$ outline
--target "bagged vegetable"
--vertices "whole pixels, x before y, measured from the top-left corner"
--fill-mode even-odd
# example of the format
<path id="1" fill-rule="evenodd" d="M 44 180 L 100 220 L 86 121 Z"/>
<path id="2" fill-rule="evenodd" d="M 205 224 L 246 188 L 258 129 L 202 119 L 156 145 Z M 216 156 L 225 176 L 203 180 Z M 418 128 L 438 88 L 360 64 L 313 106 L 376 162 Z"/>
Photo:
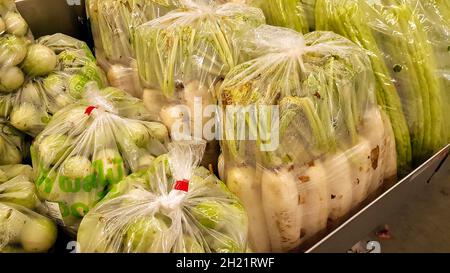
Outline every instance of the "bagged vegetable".
<path id="1" fill-rule="evenodd" d="M 305 9 L 305 5 L 303 2 L 306 0 L 247 0 L 246 2 L 251 5 L 261 8 L 263 10 L 268 24 L 276 26 L 288 27 L 303 33 L 309 32 L 309 26 L 307 13 Z"/>
<path id="2" fill-rule="evenodd" d="M 0 203 L 8 202 L 17 204 L 32 210 L 36 209 L 40 203 L 39 199 L 36 193 L 34 182 L 32 180 L 32 168 L 27 165 L 5 165 L 0 167 Z"/>
<path id="3" fill-rule="evenodd" d="M 443 107 L 444 111 L 450 107 L 450 85 L 450 47 L 450 3 L 445 1 L 427 0 L 407 0 L 406 4 L 413 10 L 413 14 L 416 18 L 416 22 L 420 22 L 422 27 L 426 31 L 428 39 L 432 46 L 434 55 L 436 61 L 437 69 L 434 74 L 441 82 L 441 86 L 443 102 Z M 444 129 L 443 144 L 450 142 L 450 124 L 444 120 L 443 123 Z"/>
<path id="4" fill-rule="evenodd" d="M 0 253 L 5 252 L 45 252 L 49 250 L 56 240 L 57 231 L 54 223 L 45 217 L 35 212 L 42 207 L 36 192 L 35 186 L 32 180 L 32 167 L 25 165 L 5 165 L 0 167 Z"/>
<path id="5" fill-rule="evenodd" d="M 90 21 L 96 49 L 96 55 L 101 65 L 107 72 L 108 79 L 111 85 L 122 89 L 137 97 L 142 98 L 142 90 L 137 73 L 135 55 L 132 43 L 135 29 L 138 25 L 163 15 L 178 5 L 178 0 L 166 0 L 162 1 L 150 0 L 89 0 L 86 5 L 88 17 Z"/>
<path id="6" fill-rule="evenodd" d="M 33 167 L 37 178 L 36 183 L 40 197 L 48 201 L 51 207 L 59 213 L 58 221 L 70 231 L 76 231 L 81 218 L 87 213 L 90 208 L 103 198 L 112 185 L 122 180 L 127 174 L 144 168 L 150 164 L 155 157 L 165 152 L 165 144 L 168 139 L 168 133 L 165 126 L 157 122 L 141 121 L 142 115 L 136 112 L 139 100 L 129 96 L 123 91 L 112 88 L 98 90 L 95 83 L 91 83 L 88 88 L 83 99 L 57 112 L 47 126 L 36 138 L 31 148 Z"/>
<path id="7" fill-rule="evenodd" d="M 0 253 L 19 252 L 47 252 L 52 247 L 56 240 L 57 234 L 57 230 L 55 224 L 49 219 L 25 207 L 10 203 L 6 203 L 0 202 Z"/>
<path id="8" fill-rule="evenodd" d="M 29 151 L 29 139 L 25 135 L 14 128 L 10 126 L 5 122 L 0 120 L 0 165 L 17 164 L 21 163 L 24 159 L 28 157 Z"/>
<path id="9" fill-rule="evenodd" d="M 83 219 L 79 229 L 77 241 L 80 243 L 80 252 L 125 252 L 129 253 L 148 252 L 202 253 L 209 252 L 222 253 L 246 251 L 247 226 L 247 216 L 237 198 L 228 191 L 225 185 L 206 169 L 199 166 L 205 146 L 204 142 L 173 142 L 168 154 L 161 156 L 154 160 L 150 167 L 144 171 L 133 174 L 126 178 L 123 182 L 116 184 L 112 191 L 93 209 Z"/>
<path id="10" fill-rule="evenodd" d="M 25 80 L 25 75 L 20 65 L 26 58 L 28 45 L 33 41 L 33 37 L 28 27 L 27 23 L 17 10 L 13 0 L 2 0 L 0 3 L 0 96 L 4 93 L 9 93 L 21 87 Z M 2 107 L 0 104 L 0 115 L 2 111 Z M 0 97 L 0 103 L 2 103 Z"/>
<path id="11" fill-rule="evenodd" d="M 0 0 L 0 35 L 8 34 L 13 35 L 19 37 L 24 37 L 31 40 L 33 39 L 33 37 L 26 21 L 20 14 L 16 7 L 14 0 Z"/>
<path id="12" fill-rule="evenodd" d="M 414 166 L 419 164 L 448 142 L 448 133 L 447 122 L 443 118 L 446 101 L 445 94 L 448 93 L 437 76 L 438 66 L 427 28 L 421 22 L 421 17 L 415 16 L 417 10 L 414 5 L 408 5 L 408 1 L 400 0 L 370 1 L 342 0 L 334 1 L 316 0 L 316 25 L 317 29 L 334 31 L 347 37 L 369 51 L 372 64 L 377 82 L 377 96 L 378 104 L 389 114 L 396 138 L 399 170 L 404 175 L 411 169 L 411 161 Z"/>
<path id="13" fill-rule="evenodd" d="M 212 129 L 216 126 L 209 123 L 215 116 L 215 111 L 209 111 L 207 106 L 213 106 L 217 104 L 216 88 L 230 69 L 239 63 L 240 52 L 238 44 L 248 31 L 264 22 L 264 16 L 259 9 L 240 4 L 230 3 L 222 5 L 206 5 L 197 3 L 184 8 L 170 12 L 164 16 L 148 22 L 136 28 L 136 33 L 134 42 L 140 78 L 145 88 L 143 97 L 147 108 L 153 113 L 158 113 L 171 132 L 172 139 L 203 138 L 209 141 L 206 153 L 202 165 L 207 166 L 211 164 L 216 165 L 218 154 L 218 144 L 214 132 L 208 135 L 208 129 Z"/>
<path id="14" fill-rule="evenodd" d="M 104 73 L 97 65 L 91 52 L 85 43 L 74 38 L 61 34 L 56 34 L 49 36 L 45 36 L 38 39 L 36 44 L 29 45 L 28 55 L 35 49 L 33 57 L 26 57 L 23 66 L 27 65 L 29 69 L 34 76 L 29 77 L 23 87 L 14 92 L 0 97 L 0 106 L 4 105 L 0 114 L 8 119 L 11 124 L 16 128 L 32 136 L 36 136 L 45 127 L 52 115 L 60 109 L 72 103 L 77 99 L 81 98 L 85 85 L 90 81 L 96 81 L 98 85 L 102 87 L 106 85 L 106 79 Z M 44 62 L 39 62 L 36 58 L 40 59 Z M 50 54 L 45 56 L 44 51 Z M 43 63 L 52 63 L 47 66 Z"/>
<path id="15" fill-rule="evenodd" d="M 396 176 L 396 160 L 395 145 L 389 121 L 375 103 L 374 80 L 369 60 L 364 51 L 343 37 L 330 32 L 312 32 L 304 36 L 290 29 L 268 26 L 261 26 L 252 32 L 245 41 L 243 51 L 254 58 L 232 69 L 221 86 L 221 101 L 224 111 L 222 150 L 224 154 L 224 174 L 227 185 L 242 201 L 249 216 L 249 239 L 252 249 L 259 252 L 285 252 L 295 249 L 305 242 L 313 239 L 346 217 L 349 213 L 382 188 L 384 180 Z M 239 135 L 245 132 L 245 138 Z"/>

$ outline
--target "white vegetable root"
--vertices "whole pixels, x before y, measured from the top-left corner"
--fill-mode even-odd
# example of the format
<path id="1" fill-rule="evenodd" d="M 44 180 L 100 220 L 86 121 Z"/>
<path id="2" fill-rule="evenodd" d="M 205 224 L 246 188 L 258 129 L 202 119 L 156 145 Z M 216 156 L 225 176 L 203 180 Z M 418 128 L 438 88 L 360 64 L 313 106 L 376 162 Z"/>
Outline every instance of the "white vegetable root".
<path id="1" fill-rule="evenodd" d="M 327 177 L 329 193 L 329 218 L 333 221 L 337 220 L 346 215 L 352 209 L 352 195 L 353 187 L 351 178 L 352 174 L 352 168 L 345 154 L 346 153 L 339 152 L 324 161 L 324 167 L 327 171 Z"/>
<path id="2" fill-rule="evenodd" d="M 378 107 L 374 107 L 369 111 L 367 112 L 365 116 L 363 125 L 361 129 L 361 135 L 369 141 L 371 146 L 371 155 L 370 153 L 371 166 L 373 170 L 373 173 L 370 185 L 368 191 L 368 195 L 373 193 L 382 186 L 384 173 L 384 163 L 382 159 L 384 158 L 386 148 L 384 144 L 386 136 L 383 122 L 380 109 Z"/>
<path id="3" fill-rule="evenodd" d="M 301 208 L 299 205 L 299 196 L 297 188 L 297 182 L 293 172 L 286 168 L 278 170 L 264 170 L 261 179 L 261 187 L 263 206 L 267 222 L 267 226 L 271 243 L 272 251 L 277 252 L 286 252 L 296 247 L 300 244 L 300 238 L 302 225 L 301 220 Z"/>
<path id="4" fill-rule="evenodd" d="M 318 161 L 316 161 L 308 165 L 306 170 L 302 171 L 297 177 L 299 181 L 298 188 L 300 199 L 300 204 L 302 215 L 302 241 L 310 238 L 319 232 L 325 230 L 327 226 L 329 196 L 326 177 L 326 171 L 322 164 Z"/>
<path id="5" fill-rule="evenodd" d="M 351 165 L 352 171 L 351 177 L 351 181 L 353 186 L 353 190 L 352 195 L 353 203 L 352 207 L 356 207 L 367 198 L 367 194 L 372 181 L 374 171 L 373 171 L 370 157 L 371 153 L 371 143 L 364 138 L 360 138 L 359 142 L 353 147 L 345 152 Z"/>
<path id="6" fill-rule="evenodd" d="M 382 114 L 382 119 L 384 124 L 385 132 L 385 152 L 382 158 L 384 161 L 384 177 L 383 175 L 384 180 L 389 180 L 386 182 L 390 183 L 392 182 L 391 180 L 395 181 L 397 177 L 397 156 L 395 139 L 393 129 L 389 118 L 386 113 L 382 111 L 381 116 Z"/>
<path id="7" fill-rule="evenodd" d="M 249 166 L 241 167 L 231 167 L 226 172 L 227 180 L 226 178 L 227 185 L 231 191 L 241 200 L 248 214 L 250 231 L 249 232 L 249 240 L 252 250 L 256 252 L 269 252 L 271 249 L 267 227 L 267 225 L 262 205 L 261 190 L 261 182 L 254 168 Z"/>

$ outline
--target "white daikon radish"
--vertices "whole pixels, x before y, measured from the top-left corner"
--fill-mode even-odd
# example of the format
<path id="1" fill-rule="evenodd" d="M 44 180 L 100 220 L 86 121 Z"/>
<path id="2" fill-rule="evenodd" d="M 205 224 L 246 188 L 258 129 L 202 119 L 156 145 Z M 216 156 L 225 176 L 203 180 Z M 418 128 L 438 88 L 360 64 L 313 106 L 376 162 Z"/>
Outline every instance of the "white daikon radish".
<path id="1" fill-rule="evenodd" d="M 241 167 L 231 167 L 226 170 L 226 175 L 227 177 L 226 182 L 231 192 L 233 192 L 242 202 L 247 212 L 249 220 L 249 226 L 251 226 L 249 237 L 249 242 L 252 250 L 256 252 L 269 252 L 271 248 L 264 211 L 262 206 L 261 187 L 261 181 L 257 174 L 257 172 L 253 166 L 243 166 Z"/>
<path id="2" fill-rule="evenodd" d="M 267 226 L 273 252 L 285 252 L 291 250 L 299 245 L 302 225 L 301 220 L 301 208 L 299 205 L 299 196 L 297 186 L 297 179 L 294 175 L 294 172 L 288 168 L 282 168 L 278 170 L 264 170 L 261 178 L 262 202 L 267 222 Z"/>
<path id="3" fill-rule="evenodd" d="M 319 232 L 326 229 L 328 216 L 328 207 L 329 195 L 327 185 L 327 180 L 326 171 L 322 164 L 318 160 L 309 164 L 309 166 L 296 177 L 299 179 L 298 188 L 300 199 L 299 203 L 301 208 L 302 218 L 301 222 L 302 224 L 302 240 L 305 240 L 313 236 Z"/>
<path id="4" fill-rule="evenodd" d="M 352 167 L 344 152 L 338 152 L 324 161 L 324 169 L 326 170 L 329 193 L 329 218 L 333 221 L 337 220 L 346 215 L 351 210 L 352 206 L 353 183 L 352 182 Z"/>

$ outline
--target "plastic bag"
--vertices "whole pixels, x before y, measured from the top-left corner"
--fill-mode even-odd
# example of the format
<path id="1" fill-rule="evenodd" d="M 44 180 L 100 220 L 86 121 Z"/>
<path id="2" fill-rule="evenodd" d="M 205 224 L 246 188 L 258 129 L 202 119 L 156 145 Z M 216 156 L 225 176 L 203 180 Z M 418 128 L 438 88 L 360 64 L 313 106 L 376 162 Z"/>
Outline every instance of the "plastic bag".
<path id="1" fill-rule="evenodd" d="M 271 25 L 291 28 L 299 32 L 304 33 L 309 32 L 309 28 L 308 19 L 304 5 L 302 0 L 247 0 L 246 2 L 251 5 L 261 8 L 264 12 L 266 19 L 267 23 Z"/>
<path id="2" fill-rule="evenodd" d="M 407 0 L 406 2 L 413 11 L 414 16 L 417 18 L 417 22 L 420 22 L 427 34 L 429 42 L 431 43 L 436 61 L 437 69 L 434 74 L 441 82 L 443 104 L 442 108 L 445 110 L 450 108 L 450 80 L 450 60 L 449 56 L 450 48 L 450 3 L 445 1 L 425 0 Z M 450 124 L 445 119 L 443 133 L 448 132 L 443 136 L 444 140 L 440 145 L 445 144 L 450 142 Z"/>
<path id="3" fill-rule="evenodd" d="M 36 184 L 40 197 L 50 202 L 60 216 L 57 220 L 70 231 L 76 231 L 81 219 L 95 203 L 102 199 L 113 184 L 117 183 L 130 172 L 136 171 L 149 165 L 156 156 L 166 152 L 165 144 L 168 140 L 168 133 L 166 128 L 163 124 L 156 122 L 142 121 L 135 118 L 142 118 L 141 113 L 136 113 L 136 108 L 143 105 L 139 100 L 130 96 L 123 91 L 113 88 L 97 89 L 94 82 L 88 86 L 83 99 L 57 112 L 43 132 L 37 136 L 31 148 L 33 167 L 37 177 Z"/>
<path id="4" fill-rule="evenodd" d="M 17 204 L 32 210 L 36 209 L 40 203 L 39 199 L 36 193 L 36 189 L 33 181 L 32 180 L 32 168 L 27 165 L 5 165 L 0 167 L 0 203 L 8 202 Z"/>
<path id="5" fill-rule="evenodd" d="M 178 0 L 165 0 L 161 1 L 153 0 L 89 0 L 86 5 L 88 17 L 90 21 L 96 49 L 96 55 L 100 63 L 107 73 L 108 79 L 111 85 L 122 89 L 139 98 L 142 98 L 142 88 L 138 78 L 134 51 L 132 43 L 135 27 L 143 23 L 163 15 L 178 5 Z"/>
<path id="6" fill-rule="evenodd" d="M 39 210 L 42 206 L 36 193 L 35 185 L 32 179 L 33 172 L 31 166 L 25 165 L 5 165 L 0 167 L 0 253 L 5 252 L 45 252 L 49 250 L 56 240 L 57 231 L 54 223 L 50 220 L 34 211 Z"/>
<path id="7" fill-rule="evenodd" d="M 447 122 L 444 118 L 446 101 L 445 94 L 448 93 L 437 75 L 439 70 L 435 55 L 437 51 L 433 48 L 429 29 L 423 25 L 421 16 L 417 16 L 417 10 L 416 5 L 409 5 L 407 0 L 364 1 L 346 0 L 333 1 L 323 0 L 316 0 L 316 25 L 317 29 L 334 31 L 347 37 L 369 51 L 372 64 L 377 82 L 377 98 L 379 105 L 389 114 L 396 138 L 399 170 L 402 176 L 410 171 L 411 165 L 416 166 L 426 159 L 448 142 L 448 133 Z"/>
<path id="8" fill-rule="evenodd" d="M 56 225 L 49 219 L 25 207 L 10 203 L 6 203 L 0 202 L 0 253 L 33 252 L 46 252 L 52 247 L 56 240 L 57 234 Z"/>
<path id="9" fill-rule="evenodd" d="M 224 157 L 224 174 L 227 185 L 242 201 L 249 215 L 250 245 L 254 251 L 263 252 L 271 251 L 282 252 L 293 250 L 309 240 L 313 240 L 328 228 L 338 223 L 368 198 L 383 188 L 383 180 L 396 175 L 395 141 L 392 137 L 391 125 L 375 103 L 374 80 L 369 60 L 364 51 L 346 39 L 331 32 L 312 32 L 304 36 L 290 29 L 262 25 L 249 35 L 242 50 L 254 58 L 232 69 L 221 86 L 221 101 L 224 111 L 222 146 Z"/>
<path id="10" fill-rule="evenodd" d="M 20 14 L 16 7 L 14 0 L 0 0 L 0 35 L 13 35 L 19 37 L 23 37 L 30 40 L 33 40 L 33 36 L 30 30 L 26 21 Z"/>
<path id="11" fill-rule="evenodd" d="M 25 80 L 25 74 L 20 65 L 25 59 L 27 55 L 27 46 L 33 41 L 33 37 L 28 27 L 27 23 L 17 10 L 13 0 L 2 0 L 0 3 L 0 95 L 4 93 L 9 93 L 21 87 Z"/>
<path id="12" fill-rule="evenodd" d="M 42 46 L 50 51 L 55 55 L 56 61 L 54 69 L 45 75 L 34 77 L 29 77 L 23 87 L 12 93 L 0 96 L 0 116 L 6 117 L 14 127 L 32 136 L 36 136 L 43 129 L 50 119 L 52 115 L 60 109 L 74 102 L 81 97 L 87 82 L 94 80 L 101 88 L 107 84 L 106 78 L 103 71 L 96 64 L 95 59 L 86 44 L 81 41 L 63 34 L 55 34 L 50 36 L 44 36 L 38 39 L 34 45 Z"/>
<path id="13" fill-rule="evenodd" d="M 233 252 L 245 252 L 246 248 L 247 224 L 247 215 L 236 197 L 229 192 L 224 184 L 205 168 L 198 167 L 205 147 L 205 142 L 173 142 L 168 154 L 159 156 L 147 170 L 129 176 L 108 194 L 105 199 L 87 214 L 81 223 L 77 238 L 80 245 L 80 252 L 158 252 L 193 253 L 218 252 L 222 253 Z"/>
<path id="14" fill-rule="evenodd" d="M 210 141 L 207 148 L 209 156 L 205 158 L 202 165 L 207 166 L 211 164 L 216 165 L 218 154 L 218 146 L 214 132 L 208 135 L 206 126 L 214 117 L 214 111 L 208 112 L 208 106 L 214 106 L 217 102 L 215 89 L 229 70 L 239 63 L 240 53 L 238 44 L 240 39 L 245 36 L 247 31 L 265 22 L 261 10 L 241 4 L 229 3 L 222 5 L 192 3 L 187 7 L 170 12 L 164 16 L 143 24 L 137 28 L 134 42 L 140 78 L 145 88 L 144 93 L 144 101 L 149 110 L 154 113 L 158 113 L 171 132 L 172 139 L 179 140 L 188 139 L 192 135 L 196 138 L 203 138 Z"/>
<path id="15" fill-rule="evenodd" d="M 5 122 L 0 120 L 0 165 L 18 164 L 28 157 L 29 153 L 29 140 L 24 134 L 20 132 L 16 129 L 10 126 Z"/>

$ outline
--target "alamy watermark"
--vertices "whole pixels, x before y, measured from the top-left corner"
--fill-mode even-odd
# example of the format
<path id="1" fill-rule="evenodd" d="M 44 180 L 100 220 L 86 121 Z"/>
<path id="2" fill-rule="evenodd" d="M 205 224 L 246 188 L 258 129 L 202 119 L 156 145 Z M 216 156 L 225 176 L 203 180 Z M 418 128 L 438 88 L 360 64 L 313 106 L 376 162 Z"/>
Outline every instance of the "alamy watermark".
<path id="1" fill-rule="evenodd" d="M 215 140 L 238 141 L 254 141 L 258 143 L 261 151 L 266 152 L 271 152 L 277 150 L 279 145 L 280 127 L 280 113 L 278 105 L 258 105 L 254 104 L 245 106 L 234 105 L 230 105 L 223 108 L 216 105 L 202 105 L 202 97 L 196 97 L 192 108 L 185 105 L 177 105 L 165 108 L 166 114 L 162 115 L 170 118 L 170 122 L 165 121 L 166 125 L 170 123 L 171 138 L 176 141 L 198 139 L 203 139 L 209 141 Z"/>
<path id="2" fill-rule="evenodd" d="M 74 5 L 80 6 L 81 4 L 81 0 L 66 0 L 67 4 L 70 6 L 76 6 Z"/>

